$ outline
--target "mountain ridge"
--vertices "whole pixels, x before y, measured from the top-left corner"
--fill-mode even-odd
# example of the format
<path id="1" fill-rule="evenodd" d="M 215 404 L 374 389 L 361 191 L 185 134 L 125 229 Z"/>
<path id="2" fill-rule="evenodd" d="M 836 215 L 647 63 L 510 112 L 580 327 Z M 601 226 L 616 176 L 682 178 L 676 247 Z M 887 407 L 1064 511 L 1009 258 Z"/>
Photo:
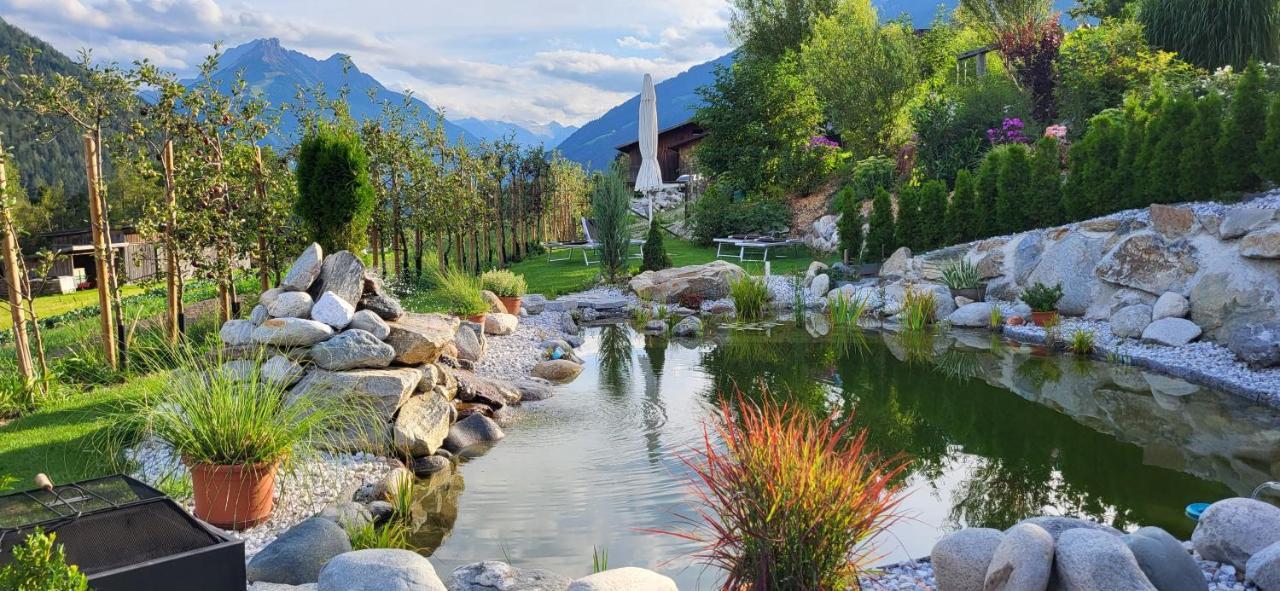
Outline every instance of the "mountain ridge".
<path id="1" fill-rule="evenodd" d="M 556 147 L 566 138 L 579 128 L 575 126 L 566 126 L 554 121 L 544 124 L 523 124 L 499 120 L 470 117 L 452 121 L 482 140 L 489 141 L 509 137 L 518 145 L 529 147 L 541 145 L 549 149 Z"/>

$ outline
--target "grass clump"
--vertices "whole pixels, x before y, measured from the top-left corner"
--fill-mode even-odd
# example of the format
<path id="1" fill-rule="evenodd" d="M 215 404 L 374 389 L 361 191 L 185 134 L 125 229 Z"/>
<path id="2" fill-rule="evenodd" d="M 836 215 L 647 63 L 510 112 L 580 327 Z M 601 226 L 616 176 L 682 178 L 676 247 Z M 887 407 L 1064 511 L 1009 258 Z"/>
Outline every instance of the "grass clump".
<path id="1" fill-rule="evenodd" d="M 467 317 L 483 314 L 489 310 L 489 306 L 481 295 L 482 283 L 480 278 L 469 274 L 459 269 L 453 267 L 437 272 L 435 292 L 438 298 L 449 312 L 462 317 Z"/>
<path id="2" fill-rule="evenodd" d="M 768 288 L 762 279 L 747 275 L 731 281 L 730 286 L 730 294 L 733 300 L 738 320 L 748 322 L 760 320 L 764 318 L 769 295 Z"/>
<path id="3" fill-rule="evenodd" d="M 977 267 L 964 258 L 960 258 L 945 263 L 941 269 L 942 280 L 944 285 L 953 290 L 970 289 L 977 289 L 980 285 L 980 275 Z"/>
<path id="4" fill-rule="evenodd" d="M 922 330 L 934 322 L 936 311 L 936 301 L 931 291 L 917 289 L 913 286 L 908 286 L 904 293 L 902 309 L 902 321 L 905 328 L 914 331 Z"/>
<path id="5" fill-rule="evenodd" d="M 501 269 L 495 269 L 484 272 L 480 277 L 481 289 L 488 290 L 501 297 L 523 297 L 527 292 L 527 285 L 525 279 L 509 270 Z"/>
<path id="6" fill-rule="evenodd" d="M 829 310 L 833 324 L 837 326 L 856 326 L 865 313 L 868 299 L 867 297 L 857 297 L 837 290 L 836 295 L 830 299 Z"/>
<path id="7" fill-rule="evenodd" d="M 998 306 L 992 305 L 989 317 L 989 328 L 992 330 L 997 330 L 1001 328 L 1004 323 L 1004 318 L 1002 310 Z"/>
<path id="8" fill-rule="evenodd" d="M 1077 356 L 1087 356 L 1095 350 L 1095 336 L 1094 332 L 1081 328 L 1079 328 L 1072 332 L 1068 345 L 1069 349 Z"/>
<path id="9" fill-rule="evenodd" d="M 909 465 L 901 456 L 883 457 L 868 449 L 866 430 L 852 434 L 829 418 L 819 419 L 805 410 L 769 403 L 757 406 L 740 398 L 735 406 L 723 401 L 714 427 L 708 427 L 697 455 L 685 461 L 692 469 L 698 516 L 686 518 L 691 528 L 678 532 L 663 532 L 702 544 L 700 559 L 725 571 L 724 589 L 784 590 L 857 588 L 857 575 L 874 560 L 872 538 L 900 518 L 897 509 L 902 497 L 898 477 Z"/>

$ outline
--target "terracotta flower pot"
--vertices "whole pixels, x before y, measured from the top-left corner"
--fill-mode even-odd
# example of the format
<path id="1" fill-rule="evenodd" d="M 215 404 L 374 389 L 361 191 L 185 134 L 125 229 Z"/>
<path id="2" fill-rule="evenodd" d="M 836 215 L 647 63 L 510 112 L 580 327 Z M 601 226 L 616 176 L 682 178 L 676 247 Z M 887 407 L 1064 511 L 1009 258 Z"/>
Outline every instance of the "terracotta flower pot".
<path id="1" fill-rule="evenodd" d="M 1038 312 L 1032 311 L 1032 321 L 1037 326 L 1043 327 L 1058 320 L 1059 313 L 1057 311 L 1043 312 Z"/>
<path id="2" fill-rule="evenodd" d="M 192 480 L 196 516 L 215 527 L 234 530 L 248 529 L 267 520 L 274 508 L 274 490 L 279 463 L 263 463 L 252 465 L 235 465 L 225 466 L 206 464 L 189 464 Z"/>
<path id="3" fill-rule="evenodd" d="M 486 314 L 482 314 L 472 315 L 467 317 L 468 321 L 476 323 L 483 325 L 485 322 Z"/>
<path id="4" fill-rule="evenodd" d="M 509 314 L 515 315 L 519 315 L 521 303 L 521 297 L 519 296 L 510 297 L 502 296 L 498 296 L 498 298 L 503 304 Z"/>

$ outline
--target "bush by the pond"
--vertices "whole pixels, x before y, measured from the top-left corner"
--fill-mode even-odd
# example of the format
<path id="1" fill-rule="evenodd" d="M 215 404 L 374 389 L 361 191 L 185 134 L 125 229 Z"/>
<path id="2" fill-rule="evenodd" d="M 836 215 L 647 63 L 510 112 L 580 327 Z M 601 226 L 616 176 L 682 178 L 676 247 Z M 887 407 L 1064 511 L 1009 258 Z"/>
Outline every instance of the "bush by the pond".
<path id="1" fill-rule="evenodd" d="M 791 590 L 841 589 L 856 585 L 856 578 L 873 557 L 872 538 L 898 520 L 902 486 L 897 477 L 909 466 L 902 456 L 882 457 L 868 449 L 866 431 L 851 434 L 828 418 L 821 420 L 806 410 L 766 402 L 760 407 L 739 397 L 736 404 L 722 402 L 716 424 L 708 429 L 705 447 L 687 462 L 693 471 L 699 518 L 689 518 L 691 529 L 668 533 L 702 544 L 701 559 L 725 572 L 724 589 Z"/>

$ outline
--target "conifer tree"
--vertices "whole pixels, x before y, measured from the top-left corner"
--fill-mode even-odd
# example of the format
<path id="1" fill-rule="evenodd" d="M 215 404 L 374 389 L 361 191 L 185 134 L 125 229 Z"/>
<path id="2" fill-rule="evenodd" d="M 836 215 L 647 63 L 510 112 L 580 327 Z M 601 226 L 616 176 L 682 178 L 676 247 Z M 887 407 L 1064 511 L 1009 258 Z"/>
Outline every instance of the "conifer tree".
<path id="1" fill-rule="evenodd" d="M 987 153 L 979 167 L 975 183 L 975 206 L 978 222 L 975 226 L 977 231 L 974 238 L 984 238 L 996 235 L 1000 231 L 995 207 L 998 188 L 999 173 L 1005 154 L 1004 150 L 993 150 Z"/>
<path id="2" fill-rule="evenodd" d="M 1177 181 L 1181 176 L 1181 155 L 1185 148 L 1188 123 L 1194 122 L 1195 114 L 1193 99 L 1188 95 L 1176 95 L 1164 101 L 1161 111 L 1153 116 L 1150 123 L 1146 140 L 1150 147 L 1147 168 L 1137 172 L 1145 174 L 1144 190 L 1145 198 L 1141 206 L 1153 203 L 1170 203 L 1185 200 L 1188 194 L 1187 188 Z"/>
<path id="3" fill-rule="evenodd" d="M 1263 139 L 1267 107 L 1263 87 L 1264 83 L 1262 69 L 1255 61 L 1248 66 L 1236 85 L 1222 133 L 1217 146 L 1217 156 L 1220 188 L 1225 192 L 1246 192 L 1258 190 L 1261 180 L 1255 171 L 1258 155 L 1259 142 Z"/>
<path id="4" fill-rule="evenodd" d="M 882 261 L 886 258 L 896 249 L 895 240 L 896 231 L 891 194 L 883 187 L 876 190 L 873 200 L 864 252 L 867 260 L 876 261 Z"/>
<path id="5" fill-rule="evenodd" d="M 918 199 L 920 236 L 921 249 L 930 250 L 947 245 L 949 238 L 945 221 L 948 191 L 945 181 L 939 179 L 926 182 L 920 186 Z"/>
<path id="6" fill-rule="evenodd" d="M 1097 215 L 1141 206 L 1144 195 L 1141 185 L 1141 172 L 1145 164 L 1140 162 L 1141 153 L 1145 144 L 1149 115 L 1144 111 L 1135 107 L 1128 110 L 1116 121 L 1120 137 L 1119 144 L 1118 158 L 1105 187 L 1110 193 L 1093 195 L 1092 212 Z"/>
<path id="7" fill-rule="evenodd" d="M 1192 201 L 1216 199 L 1218 195 L 1218 169 L 1214 151 L 1222 129 L 1223 107 L 1223 100 L 1220 94 L 1213 92 L 1195 102 L 1195 115 L 1185 132 L 1186 137 L 1179 163 L 1180 168 L 1179 177 L 1187 199 Z"/>
<path id="8" fill-rule="evenodd" d="M 949 202 L 946 216 L 949 240 L 954 243 L 968 242 L 979 238 L 979 225 L 981 221 L 981 213 L 977 210 L 975 189 L 973 175 L 966 169 L 962 169 L 957 172 L 955 188 Z"/>
<path id="9" fill-rule="evenodd" d="M 899 189 L 897 215 L 895 226 L 896 236 L 895 236 L 898 246 L 906 246 L 914 251 L 919 251 L 923 248 L 920 205 L 920 186 L 904 185 Z"/>
<path id="10" fill-rule="evenodd" d="M 641 271 L 657 271 L 671 267 L 671 260 L 665 248 L 661 229 L 657 221 L 649 222 L 649 230 L 645 242 L 642 247 L 642 260 Z"/>
<path id="11" fill-rule="evenodd" d="M 995 211 L 997 222 L 997 234 L 1007 234 L 1021 231 L 1034 227 L 1034 219 L 1028 218 L 1026 201 L 1032 191 L 1030 156 L 1027 147 L 1018 143 L 995 148 L 1004 152 L 998 172 Z"/>
<path id="12" fill-rule="evenodd" d="M 1061 158 L 1057 139 L 1052 137 L 1044 137 L 1037 141 L 1032 152 L 1031 167 L 1031 180 L 1033 185 L 1025 204 L 1024 219 L 1030 222 L 1032 226 L 1047 226 L 1061 224 L 1063 220 L 1061 197 Z"/>
<path id="13" fill-rule="evenodd" d="M 1256 173 L 1265 180 L 1273 184 L 1280 184 L 1280 95 L 1278 95 L 1270 102 L 1266 123 L 1266 132 L 1258 147 L 1259 159 Z"/>
<path id="14" fill-rule="evenodd" d="M 837 193 L 835 199 L 835 209 L 841 215 L 837 227 L 840 240 L 840 248 L 842 256 L 853 262 L 858 262 L 862 261 L 863 227 L 864 219 L 862 213 L 863 202 L 851 186 L 846 186 Z"/>

